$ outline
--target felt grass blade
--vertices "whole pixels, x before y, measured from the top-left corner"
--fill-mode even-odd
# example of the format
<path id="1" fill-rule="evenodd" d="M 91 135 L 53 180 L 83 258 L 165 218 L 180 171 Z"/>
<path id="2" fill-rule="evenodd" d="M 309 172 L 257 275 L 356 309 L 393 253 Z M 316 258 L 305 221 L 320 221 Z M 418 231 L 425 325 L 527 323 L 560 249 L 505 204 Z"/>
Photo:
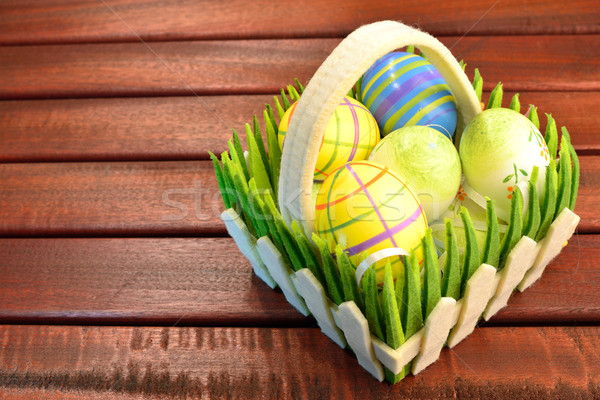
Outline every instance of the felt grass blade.
<path id="1" fill-rule="evenodd" d="M 288 256 L 284 246 L 283 240 L 279 234 L 277 228 L 275 224 L 275 218 L 281 215 L 275 204 L 270 192 L 262 192 L 262 198 L 264 203 L 266 207 L 266 212 L 265 216 L 267 224 L 269 228 L 269 236 L 271 240 L 283 256 L 285 260 L 291 263 Z"/>
<path id="2" fill-rule="evenodd" d="M 556 202 L 557 182 L 557 175 L 555 162 L 554 158 L 551 158 L 549 166 L 546 167 L 546 171 L 544 195 L 544 199 L 541 208 L 541 220 L 539 229 L 536 236 L 536 242 L 544 238 L 551 223 L 552 223 L 554 215 Z"/>
<path id="3" fill-rule="evenodd" d="M 321 238 L 317 234 L 313 233 L 311 238 L 316 245 L 321 255 L 322 264 L 324 269 L 324 273 L 326 280 L 329 297 L 338 305 L 343 302 L 343 289 L 340 275 L 332 256 L 329 251 L 327 243 Z"/>
<path id="4" fill-rule="evenodd" d="M 275 215 L 274 221 L 277 231 L 281 238 L 285 249 L 289 258 L 291 262 L 292 267 L 294 271 L 298 271 L 306 266 L 302 254 L 294 237 L 289 228 L 285 222 L 280 215 Z"/>
<path id="5" fill-rule="evenodd" d="M 558 186 L 555 216 L 556 218 L 563 209 L 569 206 L 571 195 L 571 181 L 572 173 L 571 156 L 569 150 L 569 144 L 567 138 L 563 135 L 561 138 L 561 142 L 559 154 Z"/>
<path id="6" fill-rule="evenodd" d="M 267 139 L 267 143 L 269 150 L 269 161 L 270 177 L 272 185 L 273 193 L 273 197 L 277 200 L 278 191 L 278 187 L 280 174 L 281 156 L 282 155 L 277 136 L 277 132 L 272 129 L 271 123 L 267 122 L 268 116 L 265 111 L 264 116 L 266 129 Z"/>
<path id="7" fill-rule="evenodd" d="M 233 146 L 237 155 L 237 157 L 240 161 L 243 160 L 245 161 L 241 164 L 241 166 L 247 181 L 251 178 L 250 177 L 246 161 L 240 139 L 235 129 L 233 129 Z"/>
<path id="8" fill-rule="evenodd" d="M 282 104 L 284 109 L 287 110 L 290 106 L 291 104 L 286 94 L 284 89 L 282 88 L 280 92 L 280 95 L 282 99 Z"/>
<path id="9" fill-rule="evenodd" d="M 265 104 L 265 110 L 267 114 L 268 118 L 268 121 L 275 132 L 278 132 L 278 124 L 273 113 L 273 111 L 269 103 Z"/>
<path id="10" fill-rule="evenodd" d="M 456 239 L 451 219 L 446 218 L 445 223 L 446 246 L 445 246 L 447 254 L 442 281 L 441 293 L 443 297 L 451 297 L 458 300 L 460 295 L 460 284 L 461 274 L 458 250 Z"/>
<path id="11" fill-rule="evenodd" d="M 474 73 L 473 83 L 473 87 L 477 96 L 478 100 L 481 102 L 482 97 L 483 81 L 478 68 L 475 68 Z"/>
<path id="12" fill-rule="evenodd" d="M 270 179 L 266 169 L 268 164 L 265 165 L 263 160 L 255 137 L 248 124 L 246 124 L 246 134 L 249 151 L 249 156 L 250 172 L 252 177 L 255 178 L 257 187 L 262 190 L 268 190 L 272 192 L 272 188 L 270 183 Z"/>
<path id="13" fill-rule="evenodd" d="M 422 310 L 423 314 L 423 319 L 425 320 L 439 301 L 441 297 L 441 290 L 440 273 L 438 265 L 438 261 L 431 231 L 431 229 L 427 229 L 425 237 L 422 239 L 424 255 L 424 271 L 423 294 Z"/>
<path id="14" fill-rule="evenodd" d="M 464 73 L 465 70 L 467 65 L 465 61 L 461 59 L 459 62 L 459 65 Z"/>
<path id="15" fill-rule="evenodd" d="M 541 218 L 539 200 L 537 190 L 537 182 L 539 170 L 539 166 L 534 166 L 531 175 L 528 185 L 529 197 L 527 214 L 524 222 L 522 235 L 534 239 L 539 228 Z"/>
<path id="16" fill-rule="evenodd" d="M 487 109 L 495 108 L 499 108 L 502 106 L 503 90 L 502 86 L 503 86 L 501 82 L 499 82 L 496 86 L 492 91 L 488 102 Z"/>
<path id="17" fill-rule="evenodd" d="M 573 148 L 568 130 L 563 126 L 561 129 L 563 136 L 567 138 L 569 150 L 569 152 L 572 158 L 572 165 L 571 186 L 571 190 L 569 204 L 569 209 L 573 211 L 575 207 L 577 198 L 579 185 L 580 175 L 580 165 L 579 160 L 574 148 Z"/>
<path id="18" fill-rule="evenodd" d="M 519 93 L 516 93 L 512 98 L 509 107 L 509 109 L 520 113 L 520 108 Z"/>
<path id="19" fill-rule="evenodd" d="M 404 305 L 401 316 L 404 329 L 405 338 L 409 338 L 419 330 L 423 325 L 421 298 L 420 270 L 414 250 L 409 257 L 404 257 L 405 276 L 406 282 L 404 286 L 403 301 Z"/>
<path id="20" fill-rule="evenodd" d="M 556 123 L 551 114 L 546 114 L 547 120 L 545 135 L 545 141 L 547 145 L 549 152 L 550 158 L 554 159 L 557 155 L 558 141 L 558 134 L 557 130 Z"/>
<path id="21" fill-rule="evenodd" d="M 264 143 L 264 139 L 261 132 L 258 119 L 255 114 L 253 117 L 253 127 L 255 139 L 258 148 L 264 165 L 268 167 L 269 163 L 269 159 L 268 159 Z"/>
<path id="22" fill-rule="evenodd" d="M 355 276 L 355 270 L 348 256 L 339 245 L 336 248 L 336 257 L 338 266 L 342 280 L 342 283 L 345 301 L 354 301 L 361 311 L 364 313 L 365 309 L 364 301 L 357 284 Z"/>
<path id="23" fill-rule="evenodd" d="M 483 253 L 482 256 L 482 262 L 495 267 L 499 266 L 499 258 L 500 244 L 498 222 L 495 210 L 494 201 L 486 196 L 486 215 L 487 229 Z"/>
<path id="24" fill-rule="evenodd" d="M 499 267 L 502 268 L 508 254 L 521 238 L 522 230 L 522 221 L 523 197 L 519 186 L 515 185 L 512 195 L 511 202 L 511 210 L 509 224 L 508 228 L 503 238 L 500 248 L 500 258 Z"/>
<path id="25" fill-rule="evenodd" d="M 306 265 L 313 274 L 325 289 L 326 286 L 326 282 L 322 266 L 314 246 L 310 243 L 303 230 L 295 220 L 291 224 L 291 229 L 305 261 Z"/>
<path id="26" fill-rule="evenodd" d="M 296 90 L 294 86 L 290 85 L 288 85 L 287 88 L 288 93 L 290 97 L 294 102 L 299 100 L 300 96 L 300 95 Z"/>
<path id="27" fill-rule="evenodd" d="M 229 157 L 227 153 L 223 153 L 222 159 L 225 177 L 232 182 L 234 187 L 232 192 L 236 194 L 236 199 L 239 203 L 241 208 L 238 212 L 243 218 L 251 234 L 256 235 L 255 227 L 256 223 L 248 204 L 249 190 L 247 181 L 243 178 L 243 174 Z"/>
<path id="28" fill-rule="evenodd" d="M 471 219 L 469 213 L 465 207 L 462 207 L 460 212 L 465 232 L 466 245 L 461 278 L 461 294 L 464 294 L 467 282 L 481 264 L 479 250 L 477 242 L 475 230 Z"/>
<path id="29" fill-rule="evenodd" d="M 535 105 L 530 104 L 529 106 L 529 110 L 528 117 L 531 122 L 539 129 L 540 125 L 539 117 L 537 111 L 537 107 L 533 106 Z"/>
<path id="30" fill-rule="evenodd" d="M 226 143 L 228 144 L 229 152 L 232 161 L 236 166 L 240 170 L 244 176 L 244 178 L 247 182 L 250 178 L 248 172 L 246 159 L 242 151 L 241 159 L 233 144 L 230 140 Z M 246 168 L 244 171 L 244 166 Z"/>
<path id="31" fill-rule="evenodd" d="M 369 326 L 371 332 L 382 341 L 386 341 L 385 340 L 382 311 L 380 306 L 375 272 L 375 268 L 371 266 L 365 273 L 363 280 L 363 290 L 365 294 L 365 302 L 366 316 Z"/>
<path id="32" fill-rule="evenodd" d="M 249 195 L 248 202 L 253 214 L 256 225 L 255 225 L 257 233 L 259 237 L 268 236 L 268 225 L 266 221 L 266 216 L 267 212 L 265 211 L 266 207 L 264 203 L 260 197 L 258 188 L 257 187 L 254 178 L 252 178 L 248 181 L 249 191 Z"/>
<path id="33" fill-rule="evenodd" d="M 302 94 L 305 88 L 304 87 L 296 77 L 295 79 L 294 79 L 300 95 Z"/>
<path id="34" fill-rule="evenodd" d="M 280 121 L 285 112 L 284 108 L 282 106 L 279 101 L 279 98 L 276 96 L 274 96 L 275 107 Z M 269 125 L 270 124 L 267 124 L 267 128 Z M 266 119 L 265 120 L 266 122 Z"/>
<path id="35" fill-rule="evenodd" d="M 385 271 L 382 298 L 382 304 L 384 320 L 385 324 L 386 340 L 387 345 L 396 350 L 400 345 L 404 343 L 404 337 L 402 325 L 400 319 L 400 314 L 397 306 L 392 271 L 391 265 L 389 261 L 385 267 Z"/>
<path id="36" fill-rule="evenodd" d="M 233 178 L 234 171 L 233 170 L 232 163 L 227 152 L 226 151 L 221 154 L 221 158 L 223 167 L 223 178 L 226 190 L 225 192 L 229 199 L 230 208 L 234 208 L 240 215 L 244 214 L 240 211 L 241 203 L 238 199 L 238 195 L 236 191 L 234 183 Z M 226 162 L 229 161 L 229 163 Z"/>
<path id="37" fill-rule="evenodd" d="M 212 161 L 219 189 L 226 210 L 227 209 L 231 208 L 233 204 L 230 198 L 228 193 L 226 184 L 224 179 L 222 167 L 217 157 L 213 153 L 209 151 L 209 155 Z"/>

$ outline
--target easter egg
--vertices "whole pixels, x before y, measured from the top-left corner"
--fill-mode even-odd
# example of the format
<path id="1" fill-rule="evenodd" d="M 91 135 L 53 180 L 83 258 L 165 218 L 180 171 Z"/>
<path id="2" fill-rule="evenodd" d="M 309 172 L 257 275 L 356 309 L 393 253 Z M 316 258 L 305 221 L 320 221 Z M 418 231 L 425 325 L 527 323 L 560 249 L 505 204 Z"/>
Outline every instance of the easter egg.
<path id="1" fill-rule="evenodd" d="M 322 140 L 314 173 L 314 181 L 323 181 L 327 175 L 347 162 L 355 160 L 365 160 L 379 141 L 380 135 L 378 126 L 372 114 L 361 103 L 350 97 L 346 96 L 338 106 L 327 124 Z M 283 148 L 286 133 L 297 103 L 294 103 L 285 113 L 282 117 L 279 126 L 278 138 L 280 146 Z"/>
<path id="2" fill-rule="evenodd" d="M 495 201 L 497 216 L 507 222 L 510 214 L 510 205 L 513 191 L 516 185 L 524 188 L 529 180 L 534 166 L 539 166 L 539 174 L 536 187 L 541 198 L 543 198 L 545 168 L 549 163 L 549 153 L 544 139 L 537 128 L 528 118 L 513 110 L 502 108 L 492 108 L 484 111 L 472 119 L 466 127 L 462 135 L 460 143 L 460 157 L 467 184 L 480 195 L 489 197 Z"/>
<path id="3" fill-rule="evenodd" d="M 457 151 L 452 142 L 444 135 L 436 130 L 426 126 L 408 126 L 394 131 L 380 141 L 371 154 L 369 160 L 383 164 L 399 175 L 414 189 L 423 208 L 429 223 L 439 218 L 441 214 L 445 212 L 455 197 L 460 185 L 461 177 L 461 162 Z"/>
<path id="4" fill-rule="evenodd" d="M 323 183 L 318 194 L 315 209 L 315 230 L 328 244 L 332 253 L 338 244 L 345 250 L 354 264 L 358 265 L 365 256 L 386 248 L 399 247 L 409 251 L 414 250 L 421 265 L 423 257 L 421 242 L 427 228 L 425 216 L 416 196 L 410 187 L 395 173 L 383 165 L 368 161 L 358 161 L 345 164 L 328 176 Z M 400 257 L 382 260 L 375 264 L 378 284 L 383 282 L 385 264 L 390 260 L 395 278 L 404 272 Z"/>
<path id="5" fill-rule="evenodd" d="M 401 52 L 392 52 L 376 61 L 364 74 L 361 85 L 362 101 L 375 117 L 384 136 L 401 127 L 413 125 L 428 125 L 438 130 L 450 138 L 454 135 L 457 122 L 457 109 L 455 100 L 446 82 L 433 65 L 422 57 L 411 53 Z"/>

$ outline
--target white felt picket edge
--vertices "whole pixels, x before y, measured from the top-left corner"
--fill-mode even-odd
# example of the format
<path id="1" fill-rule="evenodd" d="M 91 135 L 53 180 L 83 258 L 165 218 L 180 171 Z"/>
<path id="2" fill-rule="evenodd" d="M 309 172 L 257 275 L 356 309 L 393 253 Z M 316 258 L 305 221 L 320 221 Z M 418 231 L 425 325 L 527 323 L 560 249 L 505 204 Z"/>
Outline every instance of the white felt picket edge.
<path id="1" fill-rule="evenodd" d="M 331 311 L 331 305 L 334 304 L 327 296 L 325 290 L 321 284 L 311 271 L 307 268 L 303 268 L 295 273 L 298 291 L 302 296 L 308 308 L 316 320 L 323 333 L 342 348 L 346 347 L 346 341 L 343 332 L 337 326 Z"/>
<path id="2" fill-rule="evenodd" d="M 228 233 L 234 240 L 241 253 L 248 259 L 256 275 L 260 278 L 271 288 L 275 288 L 277 284 L 264 264 L 256 249 L 256 241 L 249 231 L 247 227 L 235 210 L 231 208 L 221 213 L 221 218 L 225 224 Z"/>
<path id="3" fill-rule="evenodd" d="M 552 224 L 545 239 L 538 243 L 523 236 L 509 254 L 505 267 L 497 273 L 493 266 L 482 264 L 469 280 L 464 297 L 456 301 L 451 298 L 442 298 L 425 322 L 425 327 L 409 338 L 402 346 L 394 350 L 369 332 L 368 321 L 354 302 L 346 302 L 338 307 L 327 297 L 323 287 L 307 268 L 294 273 L 286 264 L 279 252 L 268 237 L 259 238 L 254 245 L 254 239 L 239 216 L 232 208 L 221 215 L 228 231 L 242 252 L 250 261 L 257 275 L 273 288 L 263 276 L 282 287 L 286 299 L 304 315 L 314 314 L 323 332 L 338 345 L 344 347 L 346 339 L 356 354 L 359 364 L 381 382 L 384 378 L 383 365 L 397 375 L 409 361 L 414 361 L 412 371 L 415 375 L 437 360 L 446 341 L 449 347 L 453 347 L 472 333 L 481 314 L 487 321 L 504 306 L 517 285 L 522 292 L 541 276 L 546 266 L 561 250 L 564 244 L 573 234 L 580 218 L 568 209 L 563 210 Z"/>
<path id="4" fill-rule="evenodd" d="M 409 338 L 397 349 L 392 348 L 375 336 L 371 335 L 374 350 L 378 360 L 395 374 L 399 374 L 403 368 L 419 354 L 424 333 L 424 327 Z"/>
<path id="5" fill-rule="evenodd" d="M 303 299 L 298 293 L 292 279 L 292 270 L 286 264 L 280 253 L 268 237 L 262 237 L 257 240 L 257 245 L 258 251 L 265 265 L 273 278 L 281 288 L 288 302 L 292 305 L 305 316 L 311 315 Z"/>
<path id="6" fill-rule="evenodd" d="M 524 235 L 511 251 L 507 257 L 505 265 L 497 274 L 500 278 L 494 295 L 488 304 L 483 314 L 483 318 L 487 321 L 501 309 L 506 305 L 510 296 L 516 287 L 522 280 L 525 274 L 532 266 L 536 258 L 540 248 L 534 240 Z"/>
<path id="7" fill-rule="evenodd" d="M 422 337 L 421 348 L 419 353 L 414 360 L 412 367 L 412 374 L 416 375 L 437 360 L 446 341 L 453 321 L 453 313 L 456 303 L 455 299 L 448 297 L 442 297 L 429 315 L 425 322 L 423 338 Z"/>
<path id="8" fill-rule="evenodd" d="M 467 282 L 464 295 L 456 304 L 461 303 L 460 313 L 448 339 L 448 346 L 452 348 L 473 332 L 478 320 L 485 308 L 493 293 L 494 276 L 497 269 L 490 265 L 483 263 L 476 271 Z"/>
<path id="9" fill-rule="evenodd" d="M 384 378 L 383 368 L 375 353 L 367 320 L 358 307 L 353 301 L 348 301 L 341 304 L 338 308 L 338 315 L 341 323 L 341 327 L 348 343 L 357 356 L 359 364 L 381 382 Z"/>
<path id="10" fill-rule="evenodd" d="M 554 221 L 551 225 L 545 238 L 540 243 L 541 247 L 532 268 L 525 274 L 525 276 L 518 286 L 518 290 L 522 292 L 540 278 L 546 267 L 560 252 L 565 243 L 571 238 L 581 218 L 566 207 Z"/>

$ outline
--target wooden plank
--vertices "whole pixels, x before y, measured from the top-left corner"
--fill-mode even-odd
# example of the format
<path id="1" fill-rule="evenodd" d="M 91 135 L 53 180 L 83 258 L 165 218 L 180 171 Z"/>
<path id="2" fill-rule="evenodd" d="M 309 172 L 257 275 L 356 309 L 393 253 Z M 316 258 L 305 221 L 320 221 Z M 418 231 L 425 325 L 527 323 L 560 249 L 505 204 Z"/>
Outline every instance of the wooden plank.
<path id="1" fill-rule="evenodd" d="M 207 149 L 217 154 L 227 150 L 226 142 L 231 136 L 231 127 L 242 133 L 244 124 L 251 121 L 253 115 L 258 115 L 261 121 L 264 104 L 273 102 L 272 95 L 225 96 L 89 99 L 6 101 L 0 103 L 0 162 L 162 160 L 208 159 Z M 546 128 L 544 113 L 552 113 L 559 124 L 568 126 L 573 142 L 580 154 L 598 154 L 600 150 L 600 138 L 594 112 L 589 112 L 600 102 L 600 92 L 521 92 L 520 97 L 524 109 L 529 104 L 535 104 L 541 117 L 542 131 Z M 513 93 L 506 93 L 504 106 L 508 106 Z M 489 93 L 483 95 L 486 102 Z"/>
<path id="2" fill-rule="evenodd" d="M 0 239 L 0 257 L 2 264 L 0 271 L 0 321 L 15 323 L 124 324 L 171 325 L 175 324 L 194 325 L 311 325 L 311 320 L 305 318 L 286 302 L 281 291 L 270 289 L 254 274 L 250 265 L 231 238 L 108 239 L 75 239 Z"/>
<path id="3" fill-rule="evenodd" d="M 81 1 L 3 1 L 0 16 L 0 23 L 3 27 L 0 37 L 0 44 L 23 44 L 69 42 L 137 41 L 139 36 L 145 40 L 176 40 L 261 37 L 297 37 L 344 36 L 362 24 L 384 19 L 401 20 L 410 25 L 417 25 L 426 31 L 439 35 L 460 35 L 466 32 L 474 34 L 599 33 L 597 4 L 592 1 L 571 1 L 568 8 L 558 1 L 538 1 L 525 3 L 512 0 L 497 2 L 490 0 L 474 3 L 463 0 L 445 4 L 428 1 L 407 1 L 400 4 L 390 0 L 365 5 L 360 0 L 338 1 L 326 1 L 312 0 L 303 2 L 283 1 L 274 6 L 268 1 L 255 1 L 250 4 L 240 0 L 217 3 L 209 1 L 186 1 L 161 3 L 159 11 L 155 2 L 126 0 L 92 3 Z M 536 23 L 530 23 L 534 16 Z"/>
<path id="4" fill-rule="evenodd" d="M 12 61 L 0 64 L 0 99 L 60 97 L 95 97 L 210 94 L 273 93 L 297 77 L 303 82 L 307 82 L 316 69 L 341 39 L 290 39 L 286 40 L 263 40 L 139 43 L 0 47 L 0 59 Z M 485 87 L 490 89 L 500 80 L 504 81 L 506 90 L 559 91 L 600 90 L 600 35 L 579 35 L 575 36 L 505 36 L 483 37 L 445 37 L 441 39 L 458 59 L 464 58 L 470 67 L 478 66 L 487 82 Z"/>
<path id="5" fill-rule="evenodd" d="M 86 324 L 197 325 L 228 325 L 311 326 L 315 321 L 304 317 L 288 304 L 280 290 L 272 291 L 254 275 L 249 264 L 230 238 L 156 238 L 140 239 L 125 238 L 121 239 L 0 239 L 0 246 L 0 323 Z M 554 262 L 549 265 L 540 281 L 523 293 L 515 293 L 505 308 L 487 324 L 519 324 L 600 323 L 600 272 L 597 268 L 597 261 L 600 257 L 600 235 L 580 235 L 574 237 Z"/>
<path id="6" fill-rule="evenodd" d="M 240 95 L 236 96 L 170 97 L 7 101 L 0 102 L 0 125 L 4 127 L 0 132 L 0 162 L 60 161 L 156 160 L 208 159 L 207 150 L 219 154 L 227 149 L 227 140 L 231 138 L 231 128 L 236 128 L 245 146 L 244 124 L 252 122 L 253 115 L 258 114 L 261 122 L 264 103 L 273 101 L 273 95 Z"/>
<path id="7" fill-rule="evenodd" d="M 225 235 L 225 228 L 219 217 L 223 207 L 211 163 L 207 161 L 120 162 L 0 164 L 0 236 L 86 236 Z M 581 184 L 576 210 L 582 220 L 578 228 L 581 233 L 600 233 L 600 218 L 595 211 L 599 194 L 597 189 L 600 184 L 600 156 L 582 156 L 581 161 Z"/>
<path id="8" fill-rule="evenodd" d="M 546 399 L 593 398 L 600 394 L 600 327 L 481 328 L 453 350 L 444 349 L 437 362 L 416 377 L 410 376 L 396 386 L 377 382 L 360 367 L 350 352 L 344 352 L 315 328 L 280 329 L 276 328 L 157 328 L 53 326 L 16 326 L 0 327 L 0 391 L 15 396 L 33 391 L 59 399 L 62 393 L 100 394 L 130 396 L 148 395 L 184 398 L 432 398 L 542 398 Z"/>
<path id="9" fill-rule="evenodd" d="M 223 207 L 211 163 L 206 161 L 185 162 L 76 163 L 0 164 L 0 236 L 91 235 L 95 236 L 134 235 L 224 235 L 225 229 L 219 217 Z"/>

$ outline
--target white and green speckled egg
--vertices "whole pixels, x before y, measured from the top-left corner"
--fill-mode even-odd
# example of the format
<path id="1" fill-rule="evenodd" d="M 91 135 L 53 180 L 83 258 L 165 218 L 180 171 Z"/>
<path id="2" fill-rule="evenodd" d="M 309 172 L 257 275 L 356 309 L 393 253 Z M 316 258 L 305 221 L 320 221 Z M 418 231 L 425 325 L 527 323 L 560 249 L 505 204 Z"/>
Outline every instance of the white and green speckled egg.
<path id="1" fill-rule="evenodd" d="M 459 187 L 461 179 L 461 164 L 458 153 L 452 142 L 443 134 L 436 130 L 426 126 L 407 126 L 394 131 L 382 139 L 372 152 L 369 160 L 381 163 L 404 178 L 416 193 L 426 215 L 428 222 L 432 222 L 436 220 L 443 214 L 454 199 Z"/>
<path id="2" fill-rule="evenodd" d="M 506 221 L 510 213 L 510 203 L 515 185 L 528 182 L 534 165 L 540 167 L 537 185 L 538 194 L 543 198 L 545 168 L 549 163 L 550 156 L 544 139 L 537 128 L 529 119 L 517 112 L 503 108 L 494 108 L 482 112 L 471 120 L 463 132 L 460 143 L 460 155 L 463 171 L 469 185 L 480 194 L 489 197 L 495 201 L 498 217 Z"/>

